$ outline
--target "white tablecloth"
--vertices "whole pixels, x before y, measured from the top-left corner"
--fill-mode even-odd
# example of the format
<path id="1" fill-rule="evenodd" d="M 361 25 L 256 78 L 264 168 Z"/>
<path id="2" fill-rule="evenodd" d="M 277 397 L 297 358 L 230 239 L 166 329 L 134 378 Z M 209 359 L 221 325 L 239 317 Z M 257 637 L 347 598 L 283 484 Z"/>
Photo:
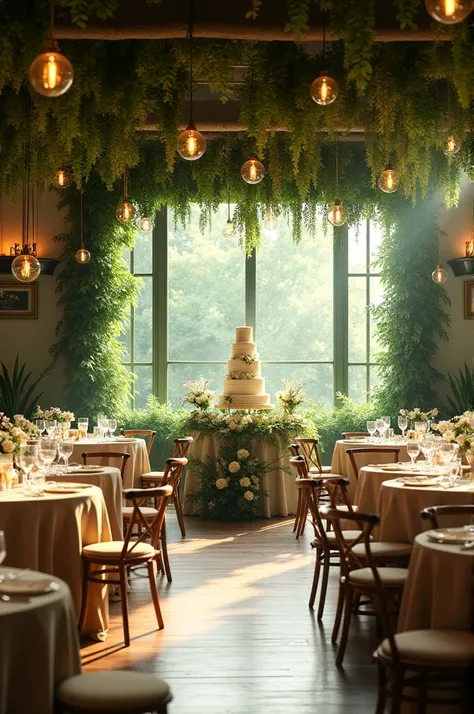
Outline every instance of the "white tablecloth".
<path id="1" fill-rule="evenodd" d="M 262 516 L 266 517 L 277 516 L 285 516 L 296 513 L 297 497 L 297 489 L 295 483 L 295 474 L 291 469 L 289 473 L 279 470 L 271 470 L 265 474 L 262 480 L 262 489 L 269 494 L 261 499 Z M 283 467 L 290 469 L 290 455 L 286 444 L 281 443 L 277 446 L 259 441 L 254 441 L 251 447 L 251 455 L 263 463 L 274 465 L 276 469 Z M 222 442 L 218 439 L 210 436 L 203 436 L 197 433 L 192 434 L 194 440 L 190 448 L 190 457 L 205 462 L 207 458 L 217 456 Z M 199 477 L 188 467 L 185 481 L 183 510 L 186 515 L 194 515 L 197 511 L 197 505 L 188 500 L 188 496 L 196 488 Z"/>
<path id="2" fill-rule="evenodd" d="M 88 439 L 75 442 L 72 456 L 70 458 L 70 463 L 75 462 L 82 464 L 81 452 L 107 452 L 128 453 L 130 457 L 127 462 L 124 477 L 123 488 L 141 487 L 140 479 L 141 475 L 151 470 L 145 439 L 132 439 L 128 441 L 116 441 L 98 442 L 94 440 Z M 88 464 L 96 463 L 101 465 L 117 467 L 119 465 L 117 460 L 112 459 L 100 458 L 94 459 L 89 457 Z"/>
<path id="3" fill-rule="evenodd" d="M 350 458 L 347 454 L 347 449 L 368 448 L 373 448 L 377 449 L 386 448 L 400 448 L 399 461 L 408 461 L 409 459 L 406 448 L 406 443 L 401 441 L 392 443 L 380 442 L 369 443 L 365 441 L 347 440 L 338 440 L 335 445 L 331 465 L 331 472 L 346 477 L 350 482 L 349 492 L 352 498 L 354 498 L 357 486 Z M 370 453 L 361 455 L 357 457 L 357 463 L 363 466 L 370 464 L 387 463 L 393 461 L 392 455 Z"/>
<path id="4" fill-rule="evenodd" d="M 460 546 L 442 545 L 431 541 L 425 532 L 416 536 L 410 563 L 408 576 L 404 589 L 398 625 L 398 631 L 403 631 L 423 629 L 450 629 L 471 631 L 473 623 L 473 602 L 474 550 L 461 550 Z"/>
<path id="5" fill-rule="evenodd" d="M 68 586 L 62 581 L 55 579 L 59 586 L 59 590 L 48 594 L 26 597 L 12 597 L 9 602 L 0 601 L 0 714 L 52 714 L 55 687 L 66 678 L 80 673 L 81 669 L 75 611 Z M 46 578 L 52 580 L 50 576 L 33 571 L 23 575 L 29 580 Z M 15 569 L 2 566 L 0 574 L 6 576 Z"/>
<path id="6" fill-rule="evenodd" d="M 93 543 L 112 540 L 106 506 L 101 490 L 94 485 L 73 494 L 46 494 L 37 498 L 23 495 L 21 489 L 0 492 L 0 529 L 6 533 L 7 555 L 3 565 L 12 567 L 29 568 L 54 575 L 65 581 L 70 588 L 78 619 L 82 600 L 82 547 Z M 108 628 L 108 607 L 107 586 L 91 584 L 84 634 L 94 638 L 104 639 Z"/>

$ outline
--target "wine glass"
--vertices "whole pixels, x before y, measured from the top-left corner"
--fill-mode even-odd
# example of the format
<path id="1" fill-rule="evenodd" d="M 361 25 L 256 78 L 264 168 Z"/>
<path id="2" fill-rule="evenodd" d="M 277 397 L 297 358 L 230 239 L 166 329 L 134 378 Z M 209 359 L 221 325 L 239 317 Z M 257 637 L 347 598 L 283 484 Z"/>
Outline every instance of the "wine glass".
<path id="1" fill-rule="evenodd" d="M 386 424 L 386 429 L 390 428 L 391 422 L 391 417 L 389 416 L 382 416 L 381 418 L 384 423 Z"/>
<path id="2" fill-rule="evenodd" d="M 47 467 L 48 473 L 52 464 L 57 455 L 57 441 L 50 439 L 42 439 L 40 443 L 39 452 L 39 456 L 42 463 Z"/>
<path id="3" fill-rule="evenodd" d="M 87 438 L 89 419 L 87 418 L 78 418 L 77 422 L 78 426 L 78 435 L 79 439 L 85 439 Z"/>
<path id="4" fill-rule="evenodd" d="M 415 431 L 418 436 L 427 432 L 427 426 L 426 422 L 422 421 L 419 421 L 415 422 Z"/>
<path id="5" fill-rule="evenodd" d="M 35 466 L 37 462 L 38 458 L 38 443 L 27 443 L 21 446 L 19 457 L 19 464 L 24 474 L 24 481 L 28 482 L 29 477 L 32 470 Z"/>
<path id="6" fill-rule="evenodd" d="M 57 421 L 55 420 L 46 420 L 45 424 L 46 432 L 47 430 L 47 435 L 51 438 L 55 435 L 57 427 Z"/>
<path id="7" fill-rule="evenodd" d="M 29 484 L 31 485 L 31 489 L 34 496 L 38 497 L 41 495 L 45 485 L 45 474 L 43 470 L 37 469 L 31 473 L 30 478 Z"/>
<path id="8" fill-rule="evenodd" d="M 374 436 L 374 435 L 377 430 L 376 423 L 375 421 L 367 421 L 366 424 L 367 431 L 369 432 L 370 438 L 372 441 Z"/>
<path id="9" fill-rule="evenodd" d="M 418 442 L 414 440 L 409 440 L 407 444 L 407 451 L 409 458 L 410 456 L 411 465 L 415 471 L 415 462 L 420 453 L 420 447 Z"/>
<path id="10" fill-rule="evenodd" d="M 378 432 L 380 438 L 382 438 L 386 428 L 386 423 L 380 418 L 376 420 L 376 428 Z"/>
<path id="11" fill-rule="evenodd" d="M 109 429 L 111 439 L 112 438 L 117 428 L 117 419 L 113 418 L 108 420 L 109 424 Z"/>
<path id="12" fill-rule="evenodd" d="M 35 423 L 38 430 L 38 432 L 40 436 L 44 433 L 46 426 L 46 421 L 43 419 L 37 419 Z"/>
<path id="13" fill-rule="evenodd" d="M 402 437 L 404 441 L 405 439 L 405 432 L 407 428 L 408 424 L 408 422 L 407 417 L 402 416 L 398 416 L 398 426 L 402 433 Z"/>
<path id="14" fill-rule="evenodd" d="M 64 458 L 65 466 L 65 472 L 67 473 L 68 469 L 68 465 L 69 459 L 73 452 L 74 446 L 72 442 L 68 440 L 63 440 L 59 442 L 59 452 L 60 456 Z"/>
<path id="15" fill-rule="evenodd" d="M 419 440 L 421 450 L 426 460 L 426 466 L 428 470 L 432 467 L 432 457 L 435 445 L 435 443 L 432 435 L 428 433 L 420 434 L 420 442 Z"/>

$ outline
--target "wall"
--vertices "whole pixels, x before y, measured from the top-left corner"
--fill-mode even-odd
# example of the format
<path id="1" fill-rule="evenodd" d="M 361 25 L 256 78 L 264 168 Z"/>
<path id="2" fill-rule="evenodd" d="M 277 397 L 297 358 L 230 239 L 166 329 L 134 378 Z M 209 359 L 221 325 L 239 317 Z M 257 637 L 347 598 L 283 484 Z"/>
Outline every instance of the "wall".
<path id="1" fill-rule="evenodd" d="M 38 284 L 38 319 L 0 319 L 0 360 L 11 368 L 18 353 L 21 362 L 26 361 L 29 369 L 33 369 L 36 377 L 51 364 L 50 347 L 54 344 L 56 326 L 61 314 L 57 305 L 56 284 L 56 277 L 39 275 Z M 61 246 L 52 240 L 55 235 L 67 231 L 64 212 L 57 209 L 57 194 L 52 192 L 41 200 L 38 214 L 39 220 L 38 253 L 41 257 L 59 258 Z M 21 228 L 22 224 L 21 199 L 12 204 L 3 199 L 3 242 L 0 246 L 0 253 L 9 254 L 10 245 L 16 242 L 21 243 Z M 42 406 L 61 405 L 63 398 L 65 381 L 63 364 L 58 363 L 53 370 L 41 383 L 42 396 L 41 401 Z M 15 281 L 12 275 L 0 274 L 0 283 Z M 57 265 L 56 272 L 61 268 Z"/>
<path id="2" fill-rule="evenodd" d="M 444 286 L 452 303 L 448 309 L 451 319 L 451 325 L 448 329 L 449 342 L 440 341 L 439 350 L 434 362 L 436 367 L 444 374 L 457 371 L 466 362 L 474 368 L 474 320 L 464 319 L 464 283 L 469 280 L 474 281 L 474 276 L 460 277 L 455 278 L 450 267 L 445 262 L 449 259 L 465 256 L 465 241 L 471 238 L 473 227 L 473 209 L 474 185 L 465 177 L 463 181 L 460 201 L 457 207 L 442 210 L 440 223 L 442 230 L 447 234 L 441 239 L 440 248 L 441 260 L 448 273 L 448 279 Z"/>

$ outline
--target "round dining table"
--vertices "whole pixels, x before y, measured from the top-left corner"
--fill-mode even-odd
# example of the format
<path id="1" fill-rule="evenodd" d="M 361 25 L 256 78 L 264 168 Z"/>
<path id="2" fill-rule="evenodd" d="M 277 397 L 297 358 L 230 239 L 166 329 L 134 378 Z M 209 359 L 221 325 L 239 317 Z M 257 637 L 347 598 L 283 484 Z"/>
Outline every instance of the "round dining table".
<path id="1" fill-rule="evenodd" d="M 349 455 L 347 453 L 348 449 L 367 448 L 378 450 L 386 448 L 397 448 L 400 450 L 398 458 L 401 461 L 408 461 L 409 459 L 406 447 L 406 441 L 398 440 L 393 440 L 389 442 L 377 440 L 369 440 L 362 438 L 351 438 L 337 441 L 334 448 L 331 465 L 331 473 L 340 475 L 350 481 L 349 492 L 350 496 L 354 499 L 357 486 L 357 482 Z M 384 464 L 393 461 L 392 455 L 382 453 L 378 454 L 373 452 L 359 455 L 356 462 L 362 466 L 370 464 Z"/>
<path id="2" fill-rule="evenodd" d="M 446 489 L 434 480 L 431 486 L 411 485 L 405 485 L 401 480 L 394 479 L 382 482 L 379 494 L 378 513 L 381 518 L 378 537 L 382 541 L 388 541 L 413 543 L 417 534 L 430 528 L 430 523 L 421 519 L 420 512 L 425 508 L 438 505 L 449 505 L 472 504 L 474 497 L 474 482 L 469 480 L 459 481 L 452 487 Z M 452 516 L 443 519 L 443 524 L 447 527 L 455 527 L 463 525 L 463 516 Z"/>
<path id="3" fill-rule="evenodd" d="M 82 547 L 97 542 L 112 541 L 112 536 L 106 506 L 102 492 L 98 487 L 79 483 L 67 493 L 64 483 L 54 486 L 46 484 L 44 493 L 37 497 L 23 494 L 22 487 L 0 492 L 0 529 L 5 532 L 7 554 L 4 564 L 8 567 L 29 568 L 56 576 L 65 581 L 70 588 L 77 620 L 80 614 L 82 599 Z M 108 628 L 108 587 L 93 583 L 89 585 L 90 589 L 86 619 L 83 634 L 94 639 L 105 640 Z"/>
<path id="4" fill-rule="evenodd" d="M 54 588 L 43 594 L 6 596 L 2 594 L 0 601 L 0 714 L 49 714 L 53 711 L 55 687 L 65 679 L 81 672 L 76 616 L 69 588 L 66 583 L 50 575 L 34 571 L 23 572 L 11 567 L 0 567 L 0 579 L 6 584 L 17 582 L 39 588 L 40 584 L 50 589 L 49 583 L 54 582 Z"/>
<path id="5" fill-rule="evenodd" d="M 426 629 L 449 629 L 471 631 L 474 623 L 473 595 L 474 559 L 474 549 L 465 550 L 459 545 L 448 545 L 434 542 L 426 532 L 416 535 L 410 562 L 408 575 L 402 598 L 398 624 L 398 631 Z"/>
<path id="6" fill-rule="evenodd" d="M 124 474 L 123 483 L 123 488 L 141 487 L 141 475 L 151 470 L 145 439 L 135 438 L 127 438 L 117 437 L 112 440 L 109 439 L 100 441 L 92 439 L 74 441 L 73 452 L 70 458 L 70 463 L 83 464 L 81 454 L 84 452 L 106 452 L 127 453 L 130 457 L 127 461 Z M 109 459 L 106 457 L 90 457 L 87 463 L 116 467 L 122 465 L 115 459 Z"/>

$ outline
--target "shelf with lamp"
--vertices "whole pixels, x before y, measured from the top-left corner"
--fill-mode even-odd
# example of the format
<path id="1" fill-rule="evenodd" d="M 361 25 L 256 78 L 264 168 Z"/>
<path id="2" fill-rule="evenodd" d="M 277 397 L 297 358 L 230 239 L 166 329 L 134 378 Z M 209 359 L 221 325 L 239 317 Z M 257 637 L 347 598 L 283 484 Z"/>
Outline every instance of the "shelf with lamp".
<path id="1" fill-rule="evenodd" d="M 465 256 L 453 259 L 447 261 L 451 268 L 455 277 L 459 277 L 469 275 L 474 275 L 474 199 L 473 201 L 473 217 L 471 233 L 471 238 L 465 241 Z"/>

